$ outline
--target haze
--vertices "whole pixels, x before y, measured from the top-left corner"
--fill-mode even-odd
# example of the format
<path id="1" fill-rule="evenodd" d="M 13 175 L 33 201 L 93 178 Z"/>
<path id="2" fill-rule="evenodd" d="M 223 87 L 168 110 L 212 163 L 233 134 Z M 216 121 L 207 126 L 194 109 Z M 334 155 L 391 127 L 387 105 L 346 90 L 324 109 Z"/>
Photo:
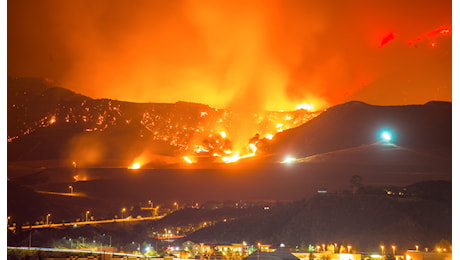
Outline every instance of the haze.
<path id="1" fill-rule="evenodd" d="M 357 100 L 380 105 L 418 104 L 433 100 L 451 101 L 452 67 L 452 46 L 451 41 L 452 1 L 292 1 L 193 1 L 150 1 L 92 0 L 72 1 L 48 0 L 40 1 L 17 0 L 8 2 L 8 76 L 44 77 L 54 80 L 64 87 L 94 98 L 107 98 L 138 102 L 166 102 L 187 101 L 203 103 L 220 108 L 252 110 L 292 110 L 299 103 L 312 104 L 315 110 L 352 100 Z"/>

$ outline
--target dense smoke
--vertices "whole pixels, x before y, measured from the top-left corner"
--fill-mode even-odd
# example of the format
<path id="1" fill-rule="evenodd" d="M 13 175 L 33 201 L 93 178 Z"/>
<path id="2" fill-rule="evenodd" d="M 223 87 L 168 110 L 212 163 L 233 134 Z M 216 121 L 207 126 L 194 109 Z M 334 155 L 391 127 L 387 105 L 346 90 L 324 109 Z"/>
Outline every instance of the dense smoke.
<path id="1" fill-rule="evenodd" d="M 298 1 L 294 0 L 282 1 L 271 0 L 237 1 L 136 1 L 106 0 L 98 1 L 20 0 L 8 2 L 8 74 L 12 76 L 33 76 L 54 78 L 65 87 L 95 98 L 108 98 L 140 102 L 175 102 L 180 100 L 204 103 L 220 108 L 228 108 L 247 111 L 266 109 L 273 110 L 293 110 L 298 103 L 311 103 L 318 109 L 355 99 L 376 104 L 392 104 L 423 103 L 432 99 L 451 100 L 451 34 L 419 41 L 415 46 L 406 43 L 438 28 L 451 27 L 451 1 Z M 429 45 L 431 40 L 436 40 L 436 47 Z M 383 46 L 382 40 L 390 36 Z"/>

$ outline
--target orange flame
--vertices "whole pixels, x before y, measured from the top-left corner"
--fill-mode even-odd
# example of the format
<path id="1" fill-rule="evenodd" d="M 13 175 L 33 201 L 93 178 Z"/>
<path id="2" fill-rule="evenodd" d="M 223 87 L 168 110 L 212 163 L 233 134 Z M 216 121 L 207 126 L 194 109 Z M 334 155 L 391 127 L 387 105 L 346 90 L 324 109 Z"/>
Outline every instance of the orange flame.
<path id="1" fill-rule="evenodd" d="M 141 167 L 140 163 L 136 162 L 135 162 L 130 166 L 129 165 L 128 169 L 140 169 Z"/>

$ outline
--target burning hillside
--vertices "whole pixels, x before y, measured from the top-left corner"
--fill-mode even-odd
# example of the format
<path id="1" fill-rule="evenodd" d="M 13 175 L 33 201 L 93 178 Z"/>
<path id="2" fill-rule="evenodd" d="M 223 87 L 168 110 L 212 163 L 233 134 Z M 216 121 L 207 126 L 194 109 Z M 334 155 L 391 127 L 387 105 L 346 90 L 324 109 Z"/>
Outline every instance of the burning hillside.
<path id="1" fill-rule="evenodd" d="M 278 111 L 246 112 L 218 109 L 205 105 L 185 102 L 169 103 L 133 103 L 107 99 L 94 99 L 74 93 L 43 80 L 26 78 L 8 78 L 8 132 L 9 160 L 38 159 L 64 159 L 79 163 L 97 163 L 103 160 L 122 158 L 129 161 L 143 156 L 141 165 L 149 162 L 149 154 L 161 154 L 179 157 L 183 157 L 186 162 L 193 162 L 198 158 L 206 157 L 216 161 L 232 162 L 242 157 L 254 155 L 257 149 L 263 148 L 264 141 L 272 138 L 276 133 L 301 125 L 320 114 L 320 112 L 311 112 L 304 108 L 293 111 Z"/>

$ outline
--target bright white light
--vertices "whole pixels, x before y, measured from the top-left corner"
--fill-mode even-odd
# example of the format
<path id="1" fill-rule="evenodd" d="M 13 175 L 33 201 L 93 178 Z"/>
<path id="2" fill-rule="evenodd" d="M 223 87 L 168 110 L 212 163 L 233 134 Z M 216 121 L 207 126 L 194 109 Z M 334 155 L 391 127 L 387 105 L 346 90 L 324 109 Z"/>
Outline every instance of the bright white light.
<path id="1" fill-rule="evenodd" d="M 186 156 L 183 156 L 184 161 L 185 161 L 190 164 L 194 163 L 193 162 L 193 160 Z"/>
<path id="2" fill-rule="evenodd" d="M 265 138 L 271 140 L 273 139 L 274 135 L 272 134 L 267 134 Z"/>
<path id="3" fill-rule="evenodd" d="M 382 133 L 381 136 L 383 140 L 387 142 L 391 141 L 392 137 L 390 133 L 386 131 Z"/>
<path id="4" fill-rule="evenodd" d="M 288 164 L 292 163 L 296 161 L 296 158 L 289 156 L 287 156 L 282 162 L 282 163 L 286 163 Z"/>
<path id="5" fill-rule="evenodd" d="M 312 111 L 314 109 L 314 105 L 313 104 L 303 103 L 301 104 L 300 104 L 296 106 L 296 110 L 301 110 L 301 109 L 309 111 Z"/>
<path id="6" fill-rule="evenodd" d="M 127 168 L 129 169 L 140 169 L 141 165 L 138 163 L 136 162 L 132 164 L 132 165 Z"/>

